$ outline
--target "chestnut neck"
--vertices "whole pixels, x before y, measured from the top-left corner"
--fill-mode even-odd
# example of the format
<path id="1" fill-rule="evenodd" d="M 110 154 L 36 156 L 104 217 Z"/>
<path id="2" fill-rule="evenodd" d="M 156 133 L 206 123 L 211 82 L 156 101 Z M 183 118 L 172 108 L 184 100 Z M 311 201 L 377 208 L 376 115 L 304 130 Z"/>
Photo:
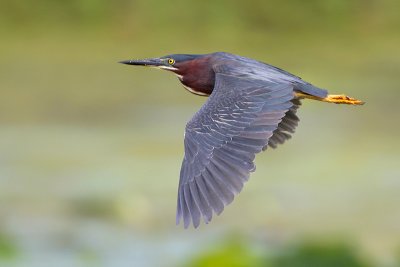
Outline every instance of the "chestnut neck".
<path id="1" fill-rule="evenodd" d="M 194 94 L 207 96 L 211 94 L 213 90 L 215 82 L 215 74 L 212 68 L 211 60 L 211 56 L 204 56 L 189 61 L 185 61 L 177 64 L 177 70 L 174 71 L 178 76 L 181 82 L 187 90 Z"/>

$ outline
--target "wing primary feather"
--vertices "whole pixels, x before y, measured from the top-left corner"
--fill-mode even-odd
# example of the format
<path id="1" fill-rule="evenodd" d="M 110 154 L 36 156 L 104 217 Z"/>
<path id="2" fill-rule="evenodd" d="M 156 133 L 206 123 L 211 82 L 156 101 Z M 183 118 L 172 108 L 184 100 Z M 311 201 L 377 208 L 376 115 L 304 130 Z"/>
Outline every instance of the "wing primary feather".
<path id="1" fill-rule="evenodd" d="M 209 191 L 213 192 L 218 200 L 222 203 L 222 210 L 225 205 L 226 205 L 226 201 L 224 198 L 224 194 L 223 192 L 216 181 L 212 173 L 207 169 L 206 169 L 203 174 L 204 179 L 206 186 L 210 189 Z"/>
<path id="2" fill-rule="evenodd" d="M 184 193 L 186 202 L 189 212 L 191 216 L 192 222 L 194 227 L 196 228 L 199 226 L 200 220 L 200 211 L 197 205 L 193 199 L 190 189 L 189 184 L 185 184 L 183 190 L 184 188 Z"/>
<path id="3" fill-rule="evenodd" d="M 210 200 L 211 206 L 212 208 L 217 215 L 218 215 L 223 211 L 224 207 L 224 205 L 217 193 L 213 188 L 210 181 L 209 180 L 210 177 L 207 177 L 207 172 L 204 172 L 202 176 L 200 177 L 199 181 L 201 181 L 206 189 L 208 194 L 207 195 L 209 202 Z"/>
<path id="4" fill-rule="evenodd" d="M 180 218 L 181 219 L 183 215 L 182 212 L 181 198 L 181 194 L 178 189 L 177 209 L 176 220 L 176 222 L 177 226 L 180 222 Z"/>
<path id="5" fill-rule="evenodd" d="M 235 136 L 229 144 L 229 146 L 236 150 L 241 151 L 252 153 L 256 154 L 257 153 L 260 151 L 258 146 L 248 146 L 250 145 L 240 143 L 235 141 L 235 139 L 236 141 Z"/>
<path id="6" fill-rule="evenodd" d="M 251 139 L 244 137 L 240 136 L 237 136 L 233 137 L 231 142 L 238 144 L 240 144 L 245 146 L 254 147 L 259 153 L 261 150 L 261 148 L 265 142 L 264 140 L 255 139 Z"/>
<path id="7" fill-rule="evenodd" d="M 206 224 L 211 220 L 212 216 L 212 211 L 209 206 L 208 202 L 204 200 L 199 192 L 196 181 L 195 180 L 190 182 L 189 183 L 190 191 L 193 197 L 194 201 L 198 207 L 202 216 L 203 216 L 203 219 Z"/>
<path id="8" fill-rule="evenodd" d="M 200 177 L 196 177 L 196 181 L 201 193 L 204 198 L 209 204 L 210 207 L 214 212 L 216 208 L 217 205 L 218 207 L 218 203 L 215 203 L 214 198 L 212 194 L 209 190 L 209 189 L 206 185 L 202 176 L 198 176 Z"/>
<path id="9" fill-rule="evenodd" d="M 244 181 L 247 181 L 248 173 L 248 172 L 238 167 L 234 166 L 229 166 L 217 159 L 214 159 L 212 164 L 210 166 L 215 168 L 216 172 L 220 174 L 221 179 L 225 179 L 229 181 L 231 185 L 235 190 L 238 194 L 241 190 L 243 186 Z"/>
<path id="10" fill-rule="evenodd" d="M 240 159 L 239 159 L 232 154 L 227 153 L 223 153 L 224 151 L 220 149 L 220 150 L 214 152 L 215 157 L 219 157 L 218 158 L 226 163 L 231 166 L 237 166 L 241 168 L 249 171 L 253 169 L 254 169 L 254 163 L 251 161 L 244 161 Z"/>
<path id="11" fill-rule="evenodd" d="M 253 161 L 255 157 L 255 154 L 250 152 L 239 149 L 237 149 L 229 143 L 227 143 L 222 147 L 220 148 L 227 152 L 228 153 L 229 153 L 236 156 L 238 159 L 248 161 Z"/>
<path id="12" fill-rule="evenodd" d="M 242 154 L 232 149 L 227 145 L 225 145 L 218 149 L 217 155 L 218 153 L 220 157 L 222 155 L 227 155 L 239 164 L 242 164 L 242 162 L 252 162 L 254 158 L 251 154 Z"/>
<path id="13" fill-rule="evenodd" d="M 293 126 L 289 124 L 285 123 L 281 123 L 279 126 L 279 128 L 283 130 L 284 131 L 291 132 L 289 133 L 294 133 L 294 129 L 295 130 Z"/>
<path id="14" fill-rule="evenodd" d="M 187 206 L 185 202 L 184 191 L 182 187 L 181 187 L 179 191 L 180 195 L 180 200 L 182 211 L 184 226 L 184 228 L 188 228 L 189 225 L 191 220 L 190 218 L 190 214 Z"/>
<path id="15" fill-rule="evenodd" d="M 223 200 L 225 206 L 229 204 L 233 201 L 234 197 L 234 195 L 230 189 L 229 190 L 230 186 L 227 183 L 227 182 L 222 179 L 219 177 L 218 177 L 217 173 L 213 172 L 213 170 L 214 169 L 210 168 L 211 164 L 207 167 L 207 170 L 212 177 L 214 178 L 213 180 L 215 187 L 217 187 L 219 191 L 222 195 L 224 197 L 220 198 Z"/>

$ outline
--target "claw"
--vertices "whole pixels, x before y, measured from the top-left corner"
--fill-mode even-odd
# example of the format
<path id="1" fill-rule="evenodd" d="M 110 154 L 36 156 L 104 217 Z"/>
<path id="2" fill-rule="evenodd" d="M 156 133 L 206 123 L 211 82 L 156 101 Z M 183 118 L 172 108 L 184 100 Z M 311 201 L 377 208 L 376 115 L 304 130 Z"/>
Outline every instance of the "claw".
<path id="1" fill-rule="evenodd" d="M 362 105 L 366 103 L 365 102 L 345 95 L 328 95 L 327 97 L 323 98 L 318 97 L 311 95 L 306 94 L 301 92 L 295 92 L 295 96 L 301 98 L 306 98 L 320 101 L 338 104 L 358 105 Z"/>
<path id="2" fill-rule="evenodd" d="M 329 102 L 337 104 L 343 104 L 358 105 L 362 105 L 366 103 L 362 101 L 345 95 L 328 95 L 327 97 L 322 100 L 322 101 Z"/>

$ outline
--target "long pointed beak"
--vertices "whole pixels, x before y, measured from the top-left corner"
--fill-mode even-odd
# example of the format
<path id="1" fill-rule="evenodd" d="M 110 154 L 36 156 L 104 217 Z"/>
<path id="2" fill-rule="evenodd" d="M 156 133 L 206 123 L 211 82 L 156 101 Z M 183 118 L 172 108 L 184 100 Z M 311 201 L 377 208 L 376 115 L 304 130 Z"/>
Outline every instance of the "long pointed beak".
<path id="1" fill-rule="evenodd" d="M 164 65 L 163 61 L 158 58 L 152 58 L 150 59 L 141 59 L 137 60 L 137 59 L 128 60 L 120 61 L 119 63 L 130 65 L 141 66 L 154 66 L 152 67 L 162 66 Z"/>

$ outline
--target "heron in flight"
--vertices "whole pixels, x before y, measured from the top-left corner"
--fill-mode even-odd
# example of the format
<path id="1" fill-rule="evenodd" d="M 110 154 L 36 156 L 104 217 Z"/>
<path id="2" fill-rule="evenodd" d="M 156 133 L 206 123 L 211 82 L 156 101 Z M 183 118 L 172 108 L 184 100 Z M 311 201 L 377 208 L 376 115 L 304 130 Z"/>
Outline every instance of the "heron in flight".
<path id="1" fill-rule="evenodd" d="M 183 219 L 185 229 L 192 223 L 196 229 L 199 225 L 202 217 L 206 224 L 211 221 L 213 214 L 219 215 L 242 189 L 245 182 L 249 179 L 250 173 L 255 171 L 254 156 L 268 148 L 275 148 L 290 138 L 299 122 L 296 112 L 303 98 L 338 104 L 360 105 L 365 102 L 343 95 L 329 95 L 327 90 L 319 88 L 284 70 L 256 60 L 224 52 L 201 55 L 187 54 L 176 54 L 155 58 L 140 60 L 128 60 L 119 62 L 130 65 L 154 67 L 174 72 L 187 90 L 194 94 L 209 97 L 201 108 L 186 125 L 184 139 L 184 148 L 185 152 L 180 174 L 178 193 L 176 223 Z"/>

